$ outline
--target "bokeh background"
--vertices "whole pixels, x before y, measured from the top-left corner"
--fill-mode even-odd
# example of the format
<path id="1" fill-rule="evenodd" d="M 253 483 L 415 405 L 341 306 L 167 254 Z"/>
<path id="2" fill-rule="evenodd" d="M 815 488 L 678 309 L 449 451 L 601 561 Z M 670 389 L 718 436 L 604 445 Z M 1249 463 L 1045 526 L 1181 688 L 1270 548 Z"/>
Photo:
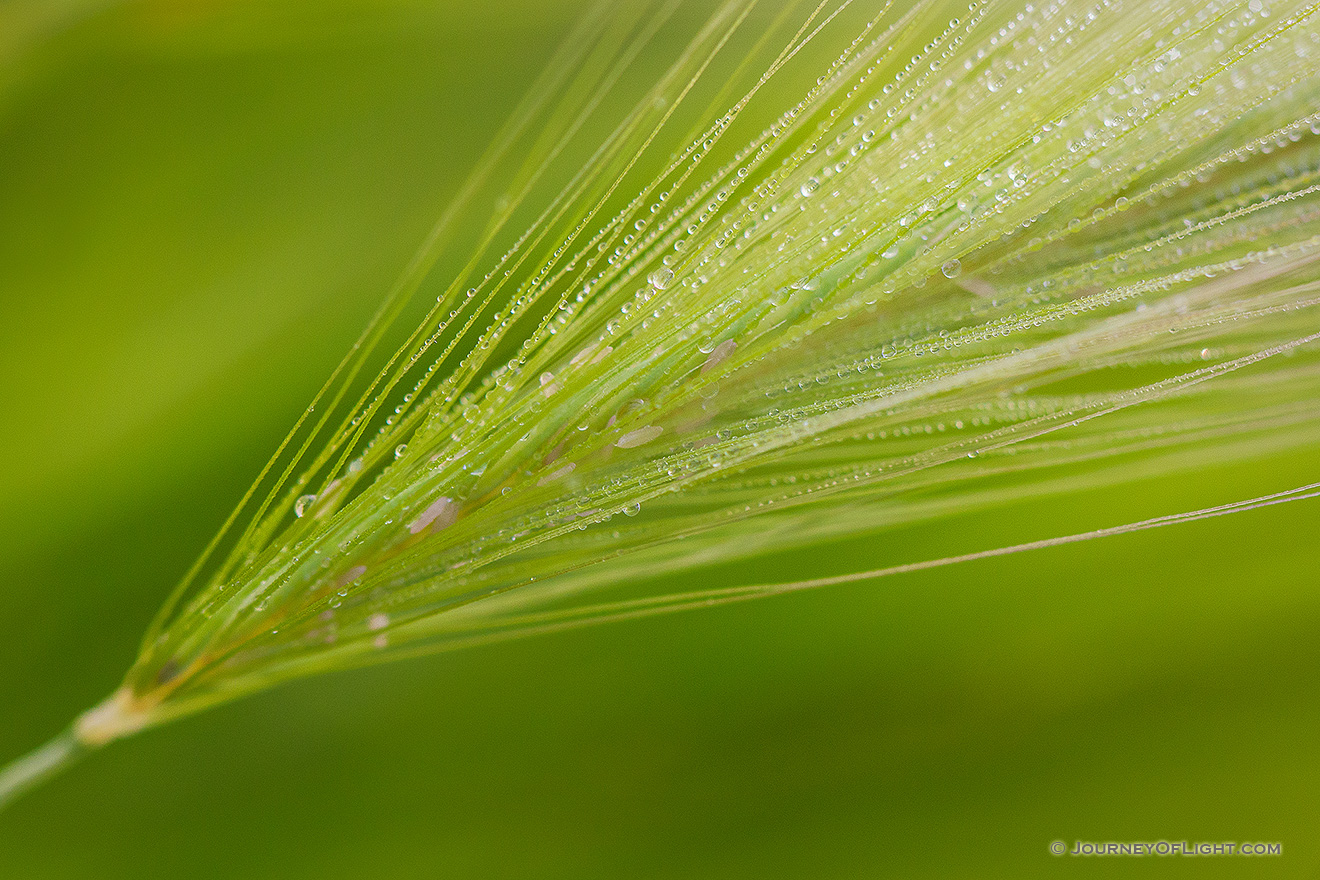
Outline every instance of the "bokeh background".
<path id="1" fill-rule="evenodd" d="M 549 636 L 297 683 L 115 745 L 0 815 L 0 877 L 31 878 L 993 878 L 1080 876 L 1320 877 L 1320 501 L 1183 526 L 737 606 Z M 0 0 L 0 761 L 34 747 L 116 686 L 151 615 L 372 311 L 499 123 L 571 23 L 580 3 L 525 0 Z M 1178 470 L 907 527 L 815 551 L 684 575 L 705 585 L 775 580 L 916 560 L 1104 526 L 1279 490 L 1317 479 L 1320 448 L 1300 447 L 1210 469 Z M 1282 841 L 1280 858 L 1088 860 L 1051 857 L 1051 840 Z"/>

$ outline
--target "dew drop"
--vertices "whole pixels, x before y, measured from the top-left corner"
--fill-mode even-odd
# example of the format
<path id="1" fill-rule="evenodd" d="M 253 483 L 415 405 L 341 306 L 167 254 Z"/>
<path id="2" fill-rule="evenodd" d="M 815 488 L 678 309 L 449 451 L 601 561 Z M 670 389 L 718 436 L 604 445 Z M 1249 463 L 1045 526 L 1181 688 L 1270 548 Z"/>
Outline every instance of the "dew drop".
<path id="1" fill-rule="evenodd" d="M 649 280 L 650 284 L 657 290 L 663 290 L 667 288 L 673 280 L 674 274 L 672 270 L 668 268 L 661 268 L 651 273 Z"/>
<path id="2" fill-rule="evenodd" d="M 312 494 L 308 494 L 300 497 L 296 500 L 294 507 L 295 515 L 300 518 L 304 516 L 309 508 L 316 500 L 316 496 Z"/>
<path id="3" fill-rule="evenodd" d="M 952 279 L 957 278 L 960 273 L 962 268 L 961 263 L 958 259 L 951 259 L 944 262 L 941 268 L 942 274 L 947 278 Z"/>

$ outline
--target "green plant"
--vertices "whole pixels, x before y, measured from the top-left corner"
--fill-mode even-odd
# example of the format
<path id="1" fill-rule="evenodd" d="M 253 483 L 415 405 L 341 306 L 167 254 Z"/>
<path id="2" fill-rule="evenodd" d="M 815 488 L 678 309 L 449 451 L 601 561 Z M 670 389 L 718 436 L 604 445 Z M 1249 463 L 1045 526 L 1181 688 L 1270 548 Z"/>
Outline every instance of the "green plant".
<path id="1" fill-rule="evenodd" d="M 1183 8 L 1177 3 L 822 5 L 727 3 L 695 25 L 673 3 L 621 14 L 605 3 L 585 18 L 495 141 L 383 307 L 151 628 L 121 690 L 0 783 L 14 792 L 90 747 L 296 676 L 552 628 L 774 592 L 801 584 L 658 596 L 617 595 L 630 576 L 797 546 L 1039 491 L 1068 492 L 1095 478 L 1116 480 L 1150 462 L 1193 464 L 1315 439 L 1317 265 L 1316 4 L 1250 2 Z M 446 248 L 466 256 L 453 277 L 430 277 Z M 696 29 L 667 67 L 657 63 L 670 34 Z"/>

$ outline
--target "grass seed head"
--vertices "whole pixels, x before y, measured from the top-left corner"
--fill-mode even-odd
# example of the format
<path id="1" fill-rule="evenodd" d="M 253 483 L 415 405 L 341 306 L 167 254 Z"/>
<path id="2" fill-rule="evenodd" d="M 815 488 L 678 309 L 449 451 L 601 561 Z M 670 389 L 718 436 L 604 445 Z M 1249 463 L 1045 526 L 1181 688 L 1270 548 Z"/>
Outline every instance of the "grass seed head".
<path id="1" fill-rule="evenodd" d="M 1145 454 L 1237 455 L 1245 438 L 1314 438 L 1320 291 L 1320 42 L 1316 5 L 1302 2 L 944 2 L 787 4 L 774 11 L 732 0 L 695 25 L 669 5 L 633 11 L 602 4 L 577 27 L 482 159 L 395 290 L 149 631 L 122 691 L 78 724 L 80 738 L 97 743 L 288 678 L 535 629 L 551 616 L 592 608 L 592 589 L 637 575 L 820 541 L 1015 495 L 1049 472 L 1062 492 L 1086 479 L 1084 462 L 1111 461 L 1110 480 Z"/>

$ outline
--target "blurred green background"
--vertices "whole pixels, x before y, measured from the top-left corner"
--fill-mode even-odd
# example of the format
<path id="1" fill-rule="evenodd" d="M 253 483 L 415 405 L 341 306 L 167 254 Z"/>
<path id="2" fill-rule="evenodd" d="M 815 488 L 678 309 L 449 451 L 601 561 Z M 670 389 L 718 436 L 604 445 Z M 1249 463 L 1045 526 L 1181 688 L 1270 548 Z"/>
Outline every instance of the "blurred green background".
<path id="1" fill-rule="evenodd" d="M 750 604 L 528 640 L 294 684 L 118 744 L 0 814 L 0 878 L 260 878 L 741 878 L 1158 876 L 1313 877 L 1320 875 L 1320 590 L 1320 502 L 1304 502 L 1234 517 Z M 116 686 L 152 613 L 366 319 L 581 4 L 396 0 L 8 0 L 0 4 L 0 761 L 33 747 Z M 1108 525 L 1283 489 L 1316 479 L 1317 448 L 962 516 L 807 553 L 699 574 L 702 584 L 774 580 L 915 560 Z M 1049 856 L 1052 839 L 1282 841 L 1282 858 L 1079 860 Z"/>

